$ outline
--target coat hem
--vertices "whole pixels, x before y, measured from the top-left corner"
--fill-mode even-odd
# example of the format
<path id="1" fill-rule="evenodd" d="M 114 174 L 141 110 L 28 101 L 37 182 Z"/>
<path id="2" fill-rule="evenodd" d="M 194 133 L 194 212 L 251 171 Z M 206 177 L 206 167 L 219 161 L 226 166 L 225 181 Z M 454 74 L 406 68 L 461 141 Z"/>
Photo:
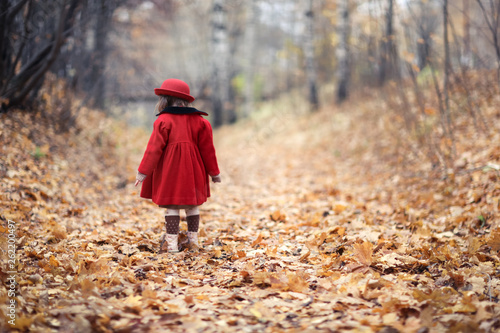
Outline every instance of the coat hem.
<path id="1" fill-rule="evenodd" d="M 154 199 L 151 197 L 141 196 L 141 198 L 145 199 L 149 199 L 153 201 L 153 203 L 154 203 L 160 206 L 174 205 L 191 206 L 198 206 L 206 202 L 210 196 L 207 196 L 207 199 L 198 201 L 183 201 L 181 198 L 178 202 L 179 198 L 176 198 L 176 200 L 160 199 L 162 200 Z"/>

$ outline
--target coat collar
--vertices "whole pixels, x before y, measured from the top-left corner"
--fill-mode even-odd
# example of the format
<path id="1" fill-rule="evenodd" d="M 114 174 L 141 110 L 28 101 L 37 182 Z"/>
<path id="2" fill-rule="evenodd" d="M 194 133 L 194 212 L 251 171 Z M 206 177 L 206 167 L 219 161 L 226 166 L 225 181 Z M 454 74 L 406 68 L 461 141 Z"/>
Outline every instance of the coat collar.
<path id="1" fill-rule="evenodd" d="M 196 109 L 197 108 L 189 107 L 179 107 L 169 106 L 171 107 L 167 107 L 157 114 L 156 116 L 166 113 L 181 115 L 188 114 L 196 114 L 208 116 L 208 114 L 207 113 Z"/>

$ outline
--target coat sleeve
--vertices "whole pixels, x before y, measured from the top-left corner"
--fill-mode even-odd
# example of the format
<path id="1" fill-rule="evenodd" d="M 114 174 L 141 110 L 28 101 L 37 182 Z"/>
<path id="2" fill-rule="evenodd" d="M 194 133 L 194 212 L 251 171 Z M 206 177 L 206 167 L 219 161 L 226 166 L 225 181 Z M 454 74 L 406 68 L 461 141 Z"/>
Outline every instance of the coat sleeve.
<path id="1" fill-rule="evenodd" d="M 208 120 L 204 119 L 202 129 L 199 134 L 198 147 L 206 169 L 208 174 L 211 176 L 215 176 L 220 174 L 214 146 L 213 142 L 213 138 L 212 129 L 210 124 Z"/>
<path id="2" fill-rule="evenodd" d="M 164 148 L 168 142 L 168 131 L 164 127 L 164 122 L 158 118 L 154 123 L 153 131 L 150 138 L 148 143 L 142 160 L 138 169 L 139 172 L 148 176 L 152 174 L 157 165 L 162 154 Z"/>

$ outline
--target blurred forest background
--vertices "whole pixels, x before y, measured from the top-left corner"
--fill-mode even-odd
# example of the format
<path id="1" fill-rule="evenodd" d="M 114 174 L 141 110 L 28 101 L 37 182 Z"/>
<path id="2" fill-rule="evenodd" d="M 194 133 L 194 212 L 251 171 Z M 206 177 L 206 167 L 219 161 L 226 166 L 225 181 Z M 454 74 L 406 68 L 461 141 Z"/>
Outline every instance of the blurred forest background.
<path id="1" fill-rule="evenodd" d="M 261 103 L 286 95 L 306 98 L 311 112 L 326 105 L 339 104 L 366 91 L 376 92 L 386 100 L 388 112 L 394 112 L 401 122 L 405 137 L 412 139 L 409 149 L 438 165 L 446 167 L 455 154 L 454 140 L 455 114 L 465 114 L 478 133 L 488 133 L 488 125 L 482 114 L 478 91 L 490 98 L 497 93 L 500 82 L 500 1 L 494 0 L 306 0 L 296 1 L 236 0 L 190 1 L 86 0 L 8 1 L 0 5 L 0 108 L 4 113 L 15 107 L 31 112 L 33 105 L 43 116 L 53 119 L 62 132 L 72 127 L 82 105 L 127 118 L 130 124 L 148 125 L 154 117 L 152 109 L 157 99 L 151 91 L 167 78 L 181 78 L 190 84 L 198 108 L 210 111 L 212 124 L 216 127 L 250 116 Z M 47 102 L 57 106 L 47 114 Z"/>

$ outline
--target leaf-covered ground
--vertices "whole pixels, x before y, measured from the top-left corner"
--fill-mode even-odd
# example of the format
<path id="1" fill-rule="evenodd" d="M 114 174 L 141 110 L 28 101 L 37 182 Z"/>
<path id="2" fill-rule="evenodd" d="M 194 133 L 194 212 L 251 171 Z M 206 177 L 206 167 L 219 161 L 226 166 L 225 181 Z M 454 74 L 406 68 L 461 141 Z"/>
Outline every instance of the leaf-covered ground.
<path id="1" fill-rule="evenodd" d="M 104 118 L 96 113 L 82 109 L 75 130 L 65 134 L 53 133 L 50 125 L 44 125 L 21 113 L 1 116 L 1 213 L 2 252 L 7 240 L 7 218 L 17 223 L 17 314 L 15 330 L 38 332 L 159 332 L 169 330 L 181 332 L 307 332 L 311 331 L 396 332 L 495 332 L 500 330 L 500 206 L 500 133 L 498 112 L 491 108 L 486 114 L 492 131 L 488 137 L 465 127 L 458 133 L 456 166 L 446 177 L 431 171 L 424 162 L 401 158 L 396 137 L 391 136 L 391 118 L 371 111 L 382 108 L 377 100 L 361 106 L 352 104 L 347 109 L 328 109 L 308 117 L 285 105 L 274 106 L 274 112 L 215 132 L 215 138 L 224 183 L 213 186 L 213 196 L 202 208 L 201 241 L 204 247 L 199 253 L 157 254 L 163 227 L 163 211 L 140 197 L 133 183 L 135 172 L 149 135 Z M 9 299 L 5 284 L 0 288 L 1 328 L 11 329 L 5 316 Z M 9 270 L 3 257 L 0 272 L 4 282 Z"/>

